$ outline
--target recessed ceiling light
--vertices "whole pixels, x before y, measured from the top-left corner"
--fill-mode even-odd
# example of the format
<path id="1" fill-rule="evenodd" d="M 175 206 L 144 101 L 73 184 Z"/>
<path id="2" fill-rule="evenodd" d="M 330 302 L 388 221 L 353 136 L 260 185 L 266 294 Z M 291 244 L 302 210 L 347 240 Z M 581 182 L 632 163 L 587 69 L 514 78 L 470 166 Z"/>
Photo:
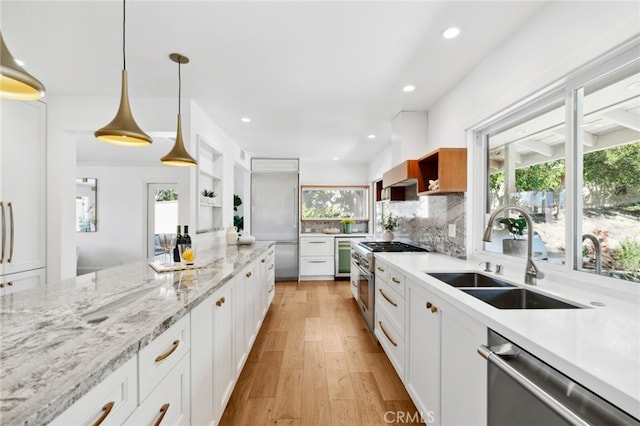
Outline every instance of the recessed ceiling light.
<path id="1" fill-rule="evenodd" d="M 411 85 L 405 85 L 402 90 L 405 92 L 413 92 L 415 90 L 415 86 Z"/>
<path id="2" fill-rule="evenodd" d="M 251 119 L 248 117 L 242 117 L 241 120 L 242 122 L 247 123 L 251 122 Z"/>
<path id="3" fill-rule="evenodd" d="M 333 157 L 334 162 L 335 161 L 339 160 L 339 157 Z"/>
<path id="4" fill-rule="evenodd" d="M 457 27 L 449 27 L 442 31 L 442 37 L 446 39 L 452 39 L 457 37 L 460 33 L 460 29 Z"/>
<path id="5" fill-rule="evenodd" d="M 375 139 L 376 137 L 376 135 L 374 134 L 369 134 L 368 137 L 370 139 Z"/>

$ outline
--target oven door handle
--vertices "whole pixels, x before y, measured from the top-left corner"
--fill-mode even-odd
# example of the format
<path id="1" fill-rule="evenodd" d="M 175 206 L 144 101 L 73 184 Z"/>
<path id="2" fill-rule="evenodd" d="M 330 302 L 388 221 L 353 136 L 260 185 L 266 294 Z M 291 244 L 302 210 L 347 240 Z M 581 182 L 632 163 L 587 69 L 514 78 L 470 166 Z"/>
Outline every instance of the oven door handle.
<path id="1" fill-rule="evenodd" d="M 572 425 L 581 426 L 589 426 L 589 424 L 547 392 L 502 359 L 501 355 L 508 357 L 518 356 L 513 353 L 513 347 L 509 344 L 491 348 L 484 345 L 480 345 L 477 350 L 478 354 L 493 364 L 506 374 L 512 379 L 531 393 L 539 400 L 561 417 Z M 499 350 L 495 353 L 492 349 Z"/>
<path id="2" fill-rule="evenodd" d="M 359 270 L 360 274 L 366 277 L 366 279 L 370 279 L 372 276 L 371 272 L 368 271 L 363 268 L 362 267 L 359 263 L 354 263 L 354 264 L 357 268 Z"/>

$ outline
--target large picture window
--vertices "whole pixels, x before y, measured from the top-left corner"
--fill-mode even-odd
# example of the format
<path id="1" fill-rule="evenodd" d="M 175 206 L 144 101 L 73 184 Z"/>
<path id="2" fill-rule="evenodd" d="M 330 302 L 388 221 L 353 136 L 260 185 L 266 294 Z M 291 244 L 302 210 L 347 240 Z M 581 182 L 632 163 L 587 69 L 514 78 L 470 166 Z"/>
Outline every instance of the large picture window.
<path id="1" fill-rule="evenodd" d="M 301 189 L 302 194 L 301 198 L 302 220 L 340 220 L 349 218 L 355 220 L 364 221 L 368 220 L 369 190 L 367 186 L 350 187 L 338 186 L 302 186 Z"/>
<path id="2" fill-rule="evenodd" d="M 514 110 L 476 131 L 476 139 L 486 154 L 485 211 L 489 213 L 504 205 L 518 206 L 526 210 L 534 221 L 533 257 L 538 261 L 570 266 L 572 270 L 626 280 L 640 282 L 640 60 L 635 53 L 623 52 L 617 60 L 610 60 L 569 78 L 564 86 Z M 526 223 L 515 213 L 495 222 L 492 241 L 483 245 L 484 251 L 523 257 L 526 252 Z"/>

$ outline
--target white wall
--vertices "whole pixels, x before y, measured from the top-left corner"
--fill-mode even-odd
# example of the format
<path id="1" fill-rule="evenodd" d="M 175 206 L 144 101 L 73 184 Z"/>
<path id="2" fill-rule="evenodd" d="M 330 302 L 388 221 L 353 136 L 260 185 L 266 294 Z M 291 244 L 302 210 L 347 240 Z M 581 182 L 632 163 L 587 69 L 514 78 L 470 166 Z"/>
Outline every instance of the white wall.
<path id="1" fill-rule="evenodd" d="M 354 163 L 339 161 L 319 161 L 304 159 L 300 159 L 300 185 L 367 185 L 370 183 L 368 177 L 368 165 L 365 163 Z"/>

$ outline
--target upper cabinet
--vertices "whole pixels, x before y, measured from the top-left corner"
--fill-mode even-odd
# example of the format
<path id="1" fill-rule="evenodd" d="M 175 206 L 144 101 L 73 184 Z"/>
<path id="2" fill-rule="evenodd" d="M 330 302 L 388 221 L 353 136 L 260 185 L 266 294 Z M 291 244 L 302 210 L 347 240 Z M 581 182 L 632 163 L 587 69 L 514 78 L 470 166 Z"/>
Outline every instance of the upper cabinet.
<path id="1" fill-rule="evenodd" d="M 440 148 L 424 156 L 417 160 L 419 170 L 418 191 L 418 195 L 434 195 L 461 192 L 465 192 L 467 188 L 467 148 Z M 437 181 L 438 185 L 436 189 L 429 189 L 430 181 Z"/>
<path id="2" fill-rule="evenodd" d="M 383 174 L 382 181 L 376 182 L 376 201 L 386 200 L 395 201 L 413 200 L 417 199 L 417 194 L 418 190 L 417 186 L 420 178 L 417 160 L 408 160 L 401 163 Z"/>

